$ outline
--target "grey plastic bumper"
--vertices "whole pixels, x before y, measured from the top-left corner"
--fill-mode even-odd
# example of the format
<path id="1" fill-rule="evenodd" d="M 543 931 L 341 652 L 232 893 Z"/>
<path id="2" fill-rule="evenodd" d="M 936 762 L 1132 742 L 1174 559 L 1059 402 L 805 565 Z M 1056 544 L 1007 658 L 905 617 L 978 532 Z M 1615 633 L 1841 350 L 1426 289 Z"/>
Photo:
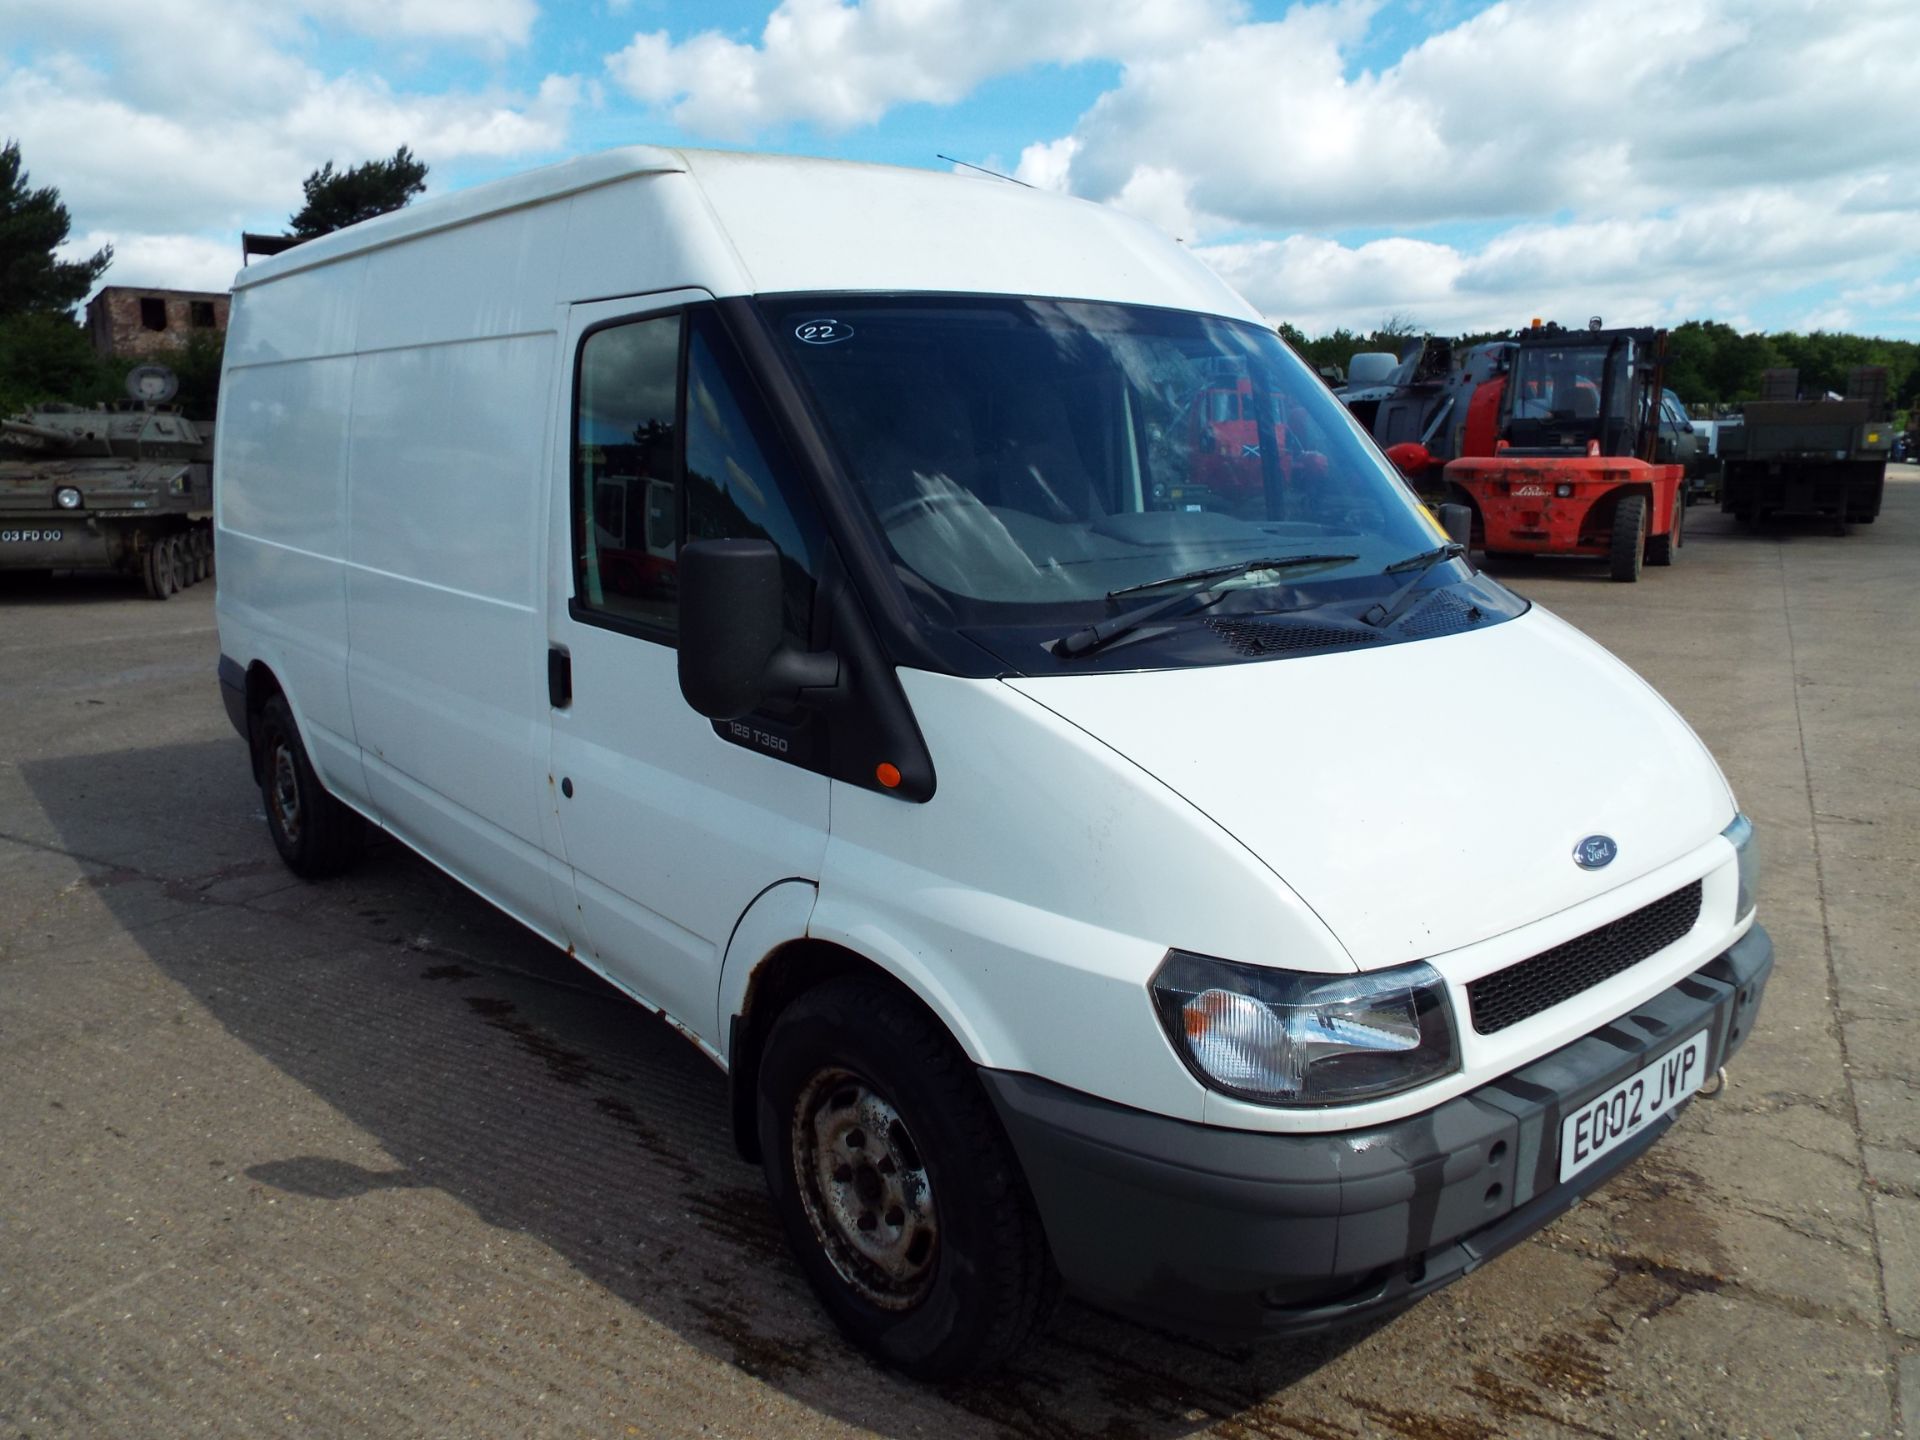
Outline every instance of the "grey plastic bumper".
<path id="1" fill-rule="evenodd" d="M 1770 938 L 1757 925 L 1726 953 L 1632 1012 L 1547 1056 L 1420 1115 L 1366 1130 L 1313 1135 L 1279 1135 L 1212 1128 L 1122 1107 L 1026 1074 L 982 1072 L 1034 1192 L 1056 1261 L 1071 1288 L 1088 1298 L 1156 1322 L 1211 1333 L 1308 1331 L 1391 1311 L 1460 1277 L 1546 1225 L 1644 1151 L 1673 1122 L 1670 1115 L 1564 1184 L 1557 1183 L 1560 1117 L 1700 1029 L 1710 1028 L 1709 1069 L 1724 1063 L 1751 1032 L 1774 957 Z"/>

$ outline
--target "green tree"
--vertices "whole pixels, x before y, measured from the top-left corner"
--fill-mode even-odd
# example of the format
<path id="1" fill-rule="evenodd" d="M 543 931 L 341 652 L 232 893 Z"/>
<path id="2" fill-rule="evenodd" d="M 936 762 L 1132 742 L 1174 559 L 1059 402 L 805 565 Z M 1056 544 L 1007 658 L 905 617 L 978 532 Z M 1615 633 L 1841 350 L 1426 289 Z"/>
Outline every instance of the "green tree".
<path id="1" fill-rule="evenodd" d="M 290 218 L 291 233 L 300 240 L 311 239 L 405 206 L 424 190 L 428 166 L 414 157 L 407 146 L 401 145 L 390 159 L 369 161 L 337 173 L 330 159 L 303 181 L 305 205 Z"/>
<path id="2" fill-rule="evenodd" d="M 95 353 L 84 330 L 64 313 L 33 312 L 0 318 L 0 415 L 9 415 L 45 401 L 88 403 L 117 398 L 117 371 Z"/>
<path id="3" fill-rule="evenodd" d="M 166 360 L 179 380 L 179 388 L 173 403 L 191 419 L 212 420 L 217 412 L 218 392 L 225 341 L 224 333 L 208 330 L 197 330 L 191 334 L 184 345 Z"/>
<path id="4" fill-rule="evenodd" d="M 112 247 L 104 247 L 83 260 L 61 261 L 55 253 L 70 234 L 71 218 L 55 187 L 31 188 L 18 144 L 9 140 L 0 150 L 0 415 L 46 400 L 93 401 L 114 378 L 96 355 L 71 312 L 111 263 Z"/>
<path id="5" fill-rule="evenodd" d="M 55 187 L 30 188 L 18 143 L 10 140 L 0 150 L 0 319 L 22 314 L 68 312 L 83 299 L 113 259 L 110 245 L 83 260 L 61 262 L 53 253 L 68 239 L 71 218 Z"/>

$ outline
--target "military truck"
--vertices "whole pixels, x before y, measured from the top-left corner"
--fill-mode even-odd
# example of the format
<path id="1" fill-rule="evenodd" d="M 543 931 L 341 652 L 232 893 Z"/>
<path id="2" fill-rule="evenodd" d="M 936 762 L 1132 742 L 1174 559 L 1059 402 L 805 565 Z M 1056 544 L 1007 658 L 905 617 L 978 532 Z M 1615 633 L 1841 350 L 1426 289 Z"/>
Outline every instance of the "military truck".
<path id="1" fill-rule="evenodd" d="M 162 600 L 213 574 L 211 471 L 211 427 L 163 406 L 175 391 L 174 377 L 162 366 L 137 366 L 128 378 L 129 404 L 112 409 L 49 405 L 0 421 L 0 572 L 49 572 L 59 569 L 111 569 L 141 579 L 149 596 Z"/>
<path id="2" fill-rule="evenodd" d="M 1893 442 L 1892 412 L 1888 399 L 1888 372 L 1884 366 L 1858 366 L 1849 371 L 1846 396 L 1802 398 L 1798 370 L 1782 368 L 1763 371 L 1761 398 L 1743 406 L 1744 424 L 1724 432 L 1718 445 L 1722 463 L 1720 507 L 1750 527 L 1783 514 L 1826 516 L 1842 534 L 1848 524 L 1871 524 L 1881 509 L 1885 470 Z"/>

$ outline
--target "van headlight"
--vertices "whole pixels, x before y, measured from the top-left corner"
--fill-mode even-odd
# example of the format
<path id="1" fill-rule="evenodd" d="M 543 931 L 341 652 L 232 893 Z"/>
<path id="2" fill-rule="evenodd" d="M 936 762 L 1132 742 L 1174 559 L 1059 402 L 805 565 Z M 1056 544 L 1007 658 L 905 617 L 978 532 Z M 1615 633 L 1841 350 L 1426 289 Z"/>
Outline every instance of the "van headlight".
<path id="1" fill-rule="evenodd" d="M 1224 1093 L 1263 1104 L 1295 1106 L 1348 1104 L 1401 1092 L 1453 1071 L 1459 1062 L 1445 982 L 1429 964 L 1416 963 L 1364 974 L 1334 976 L 1272 970 L 1172 950 L 1149 982 L 1156 1009 L 1174 1047 L 1201 1082 Z"/>
<path id="2" fill-rule="evenodd" d="M 1752 823 L 1743 813 L 1737 813 L 1735 819 L 1721 834 L 1734 846 L 1738 867 L 1738 882 L 1736 906 L 1736 924 L 1750 915 L 1755 908 L 1758 874 L 1758 855 Z"/>

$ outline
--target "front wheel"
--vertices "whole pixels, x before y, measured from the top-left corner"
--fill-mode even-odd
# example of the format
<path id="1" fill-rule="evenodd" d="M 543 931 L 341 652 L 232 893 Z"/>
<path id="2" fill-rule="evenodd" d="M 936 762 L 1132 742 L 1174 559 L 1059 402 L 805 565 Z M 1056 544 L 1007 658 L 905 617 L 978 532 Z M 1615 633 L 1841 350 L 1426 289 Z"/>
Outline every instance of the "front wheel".
<path id="1" fill-rule="evenodd" d="M 1675 504 L 1670 531 L 1664 535 L 1654 536 L 1649 539 L 1646 549 L 1646 563 L 1657 566 L 1672 566 L 1683 543 L 1684 508 Z"/>
<path id="2" fill-rule="evenodd" d="M 1616 508 L 1610 540 L 1610 560 L 1611 578 L 1618 582 L 1635 582 L 1640 578 L 1646 545 L 1648 524 L 1646 497 L 1640 495 L 1629 495 L 1620 499 Z"/>
<path id="3" fill-rule="evenodd" d="M 832 981 L 800 997 L 777 1019 L 760 1065 L 757 1122 L 768 1188 L 800 1267 L 844 1335 L 884 1363 L 922 1379 L 943 1379 L 990 1368 L 1010 1358 L 1050 1312 L 1059 1284 L 1024 1177 L 969 1060 L 934 1018 L 889 984 L 856 978 Z"/>

